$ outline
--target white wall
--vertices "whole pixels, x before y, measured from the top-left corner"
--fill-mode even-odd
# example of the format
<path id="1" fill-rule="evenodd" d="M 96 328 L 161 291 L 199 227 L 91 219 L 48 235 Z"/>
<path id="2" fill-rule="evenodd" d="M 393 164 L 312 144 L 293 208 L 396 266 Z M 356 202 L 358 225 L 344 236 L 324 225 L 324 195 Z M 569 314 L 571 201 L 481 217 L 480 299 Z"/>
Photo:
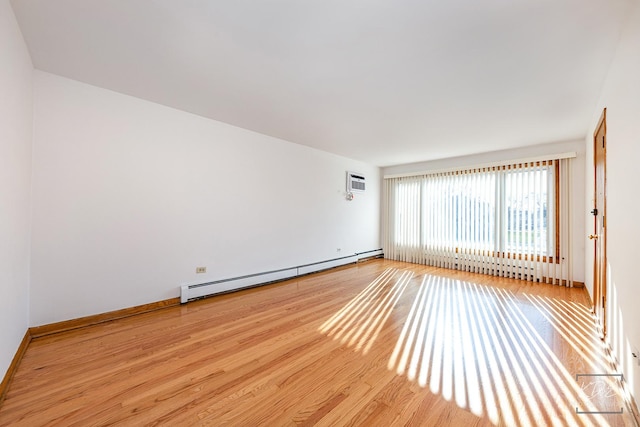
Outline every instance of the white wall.
<path id="1" fill-rule="evenodd" d="M 176 297 L 180 284 L 222 279 L 325 260 L 380 247 L 379 224 L 379 169 L 372 166 L 64 78 L 36 70 L 35 75 L 35 110 L 31 325 L 39 325 Z M 346 170 L 365 173 L 371 188 L 351 202 L 345 200 Z M 207 266 L 207 274 L 194 274 L 197 266 Z"/>
<path id="2" fill-rule="evenodd" d="M 32 78 L 33 67 L 28 52 L 9 2 L 5 0 L 0 0 L 0 381 L 3 377 L 28 327 L 29 293 L 29 207 L 31 172 L 31 148 L 33 113 Z"/>
<path id="3" fill-rule="evenodd" d="M 382 175 L 389 175 L 410 173 L 480 165 L 510 160 L 516 160 L 551 154 L 560 154 L 570 152 L 576 152 L 576 157 L 573 162 L 572 194 L 572 233 L 574 258 L 573 263 L 573 280 L 581 282 L 585 282 L 585 265 L 584 261 L 585 235 L 585 218 L 583 213 L 585 209 L 585 141 L 568 141 L 525 147 L 516 149 L 487 152 L 479 154 L 397 166 L 383 168 Z"/>
<path id="4" fill-rule="evenodd" d="M 609 341 L 622 368 L 622 372 L 632 388 L 637 403 L 640 396 L 640 368 L 631 355 L 633 348 L 640 349 L 640 311 L 637 306 L 640 298 L 638 246 L 640 242 L 640 197 L 638 191 L 638 173 L 640 162 L 640 1 L 634 0 L 614 61 L 611 66 L 598 106 L 594 112 L 587 138 L 587 181 L 586 196 L 590 206 L 593 199 L 593 135 L 603 108 L 607 107 L 607 141 L 606 162 L 607 184 L 606 204 L 607 244 L 609 291 L 608 309 L 609 315 Z M 593 245 L 586 246 L 587 272 L 593 272 Z M 590 290 L 593 285 L 592 273 L 587 275 Z M 592 224 L 592 216 L 586 215 L 587 220 Z"/>

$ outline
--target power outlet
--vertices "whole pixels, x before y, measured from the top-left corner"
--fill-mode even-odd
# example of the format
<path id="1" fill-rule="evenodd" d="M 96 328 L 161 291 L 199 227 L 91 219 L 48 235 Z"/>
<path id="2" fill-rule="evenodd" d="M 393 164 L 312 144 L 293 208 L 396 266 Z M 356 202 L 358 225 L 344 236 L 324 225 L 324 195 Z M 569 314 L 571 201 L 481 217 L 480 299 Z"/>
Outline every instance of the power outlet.
<path id="1" fill-rule="evenodd" d="M 206 273 L 206 267 L 196 267 L 196 272 L 197 274 Z"/>

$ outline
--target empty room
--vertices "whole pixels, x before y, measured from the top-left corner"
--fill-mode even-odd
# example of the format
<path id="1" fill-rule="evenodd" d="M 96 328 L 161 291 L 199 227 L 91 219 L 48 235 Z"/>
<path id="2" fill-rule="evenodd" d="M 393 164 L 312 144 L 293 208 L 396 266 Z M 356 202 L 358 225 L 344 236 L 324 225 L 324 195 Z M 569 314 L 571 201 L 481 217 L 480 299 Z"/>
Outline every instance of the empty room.
<path id="1" fill-rule="evenodd" d="M 555 426 L 639 426 L 640 360 L 640 315 L 636 249 L 640 234 L 637 168 L 640 157 L 640 0 L 392 1 L 0 0 L 0 426 L 172 425 Z"/>

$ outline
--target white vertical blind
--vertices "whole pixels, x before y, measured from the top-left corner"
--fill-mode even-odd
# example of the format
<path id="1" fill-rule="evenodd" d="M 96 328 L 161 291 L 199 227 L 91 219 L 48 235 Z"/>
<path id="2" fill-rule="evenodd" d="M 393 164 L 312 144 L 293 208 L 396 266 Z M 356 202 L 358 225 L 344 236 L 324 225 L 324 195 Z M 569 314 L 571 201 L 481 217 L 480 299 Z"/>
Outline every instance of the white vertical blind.
<path id="1" fill-rule="evenodd" d="M 517 164 L 408 176 L 385 178 L 383 189 L 385 208 L 383 245 L 386 258 L 474 272 L 572 286 L 571 244 L 569 220 L 570 216 L 570 175 L 571 159 L 534 161 Z"/>

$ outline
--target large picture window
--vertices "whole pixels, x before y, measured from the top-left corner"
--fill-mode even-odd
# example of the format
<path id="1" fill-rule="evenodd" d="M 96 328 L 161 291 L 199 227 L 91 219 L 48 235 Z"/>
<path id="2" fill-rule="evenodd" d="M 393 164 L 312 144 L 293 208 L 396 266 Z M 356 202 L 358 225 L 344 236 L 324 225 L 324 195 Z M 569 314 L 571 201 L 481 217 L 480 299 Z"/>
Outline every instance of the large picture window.
<path id="1" fill-rule="evenodd" d="M 559 264 L 562 242 L 559 236 L 561 206 L 558 200 L 562 191 L 560 181 L 560 161 L 550 160 L 502 166 L 480 168 L 385 179 L 385 203 L 386 207 L 385 232 L 385 254 L 394 259 L 510 276 L 547 278 L 544 272 L 532 273 L 540 266 L 534 263 Z"/>

